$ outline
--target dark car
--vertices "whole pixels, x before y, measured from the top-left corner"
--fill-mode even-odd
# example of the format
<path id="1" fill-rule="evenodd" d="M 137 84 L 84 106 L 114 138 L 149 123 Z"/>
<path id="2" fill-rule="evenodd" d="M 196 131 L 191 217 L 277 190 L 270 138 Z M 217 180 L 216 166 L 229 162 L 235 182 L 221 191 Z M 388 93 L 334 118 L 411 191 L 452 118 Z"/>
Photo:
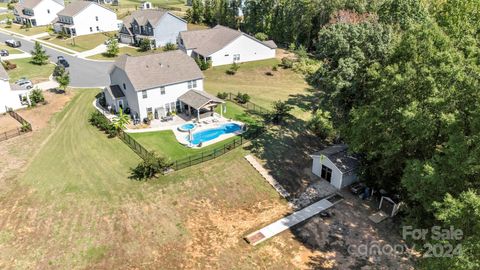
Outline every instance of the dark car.
<path id="1" fill-rule="evenodd" d="M 57 59 L 57 63 L 58 65 L 62 65 L 64 68 L 68 68 L 69 66 L 69 64 L 67 60 L 62 56 L 58 56 Z"/>
<path id="2" fill-rule="evenodd" d="M 0 56 L 9 56 L 9 54 L 8 50 L 3 49 L 1 50 L 0 51 Z"/>
<path id="3" fill-rule="evenodd" d="M 21 42 L 16 40 L 10 39 L 11 40 L 6 40 L 5 43 L 6 45 L 14 48 L 21 47 Z"/>

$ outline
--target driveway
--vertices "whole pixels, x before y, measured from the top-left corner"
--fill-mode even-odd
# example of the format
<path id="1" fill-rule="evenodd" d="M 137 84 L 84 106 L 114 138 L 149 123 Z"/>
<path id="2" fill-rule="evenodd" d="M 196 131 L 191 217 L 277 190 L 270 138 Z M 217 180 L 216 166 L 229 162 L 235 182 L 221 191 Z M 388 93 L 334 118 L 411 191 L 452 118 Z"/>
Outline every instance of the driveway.
<path id="1" fill-rule="evenodd" d="M 57 57 L 61 55 L 65 57 L 70 64 L 69 70 L 71 79 L 70 86 L 73 87 L 102 87 L 109 84 L 109 78 L 108 73 L 112 65 L 112 62 L 103 62 L 84 59 L 72 56 L 56 49 L 43 46 L 44 47 L 52 62 L 56 62 Z M 33 50 L 34 42 L 25 39 L 17 36 L 12 37 L 11 35 L 1 32 L 0 33 L 0 41 L 3 42 L 8 39 L 13 39 L 21 41 L 22 45 L 20 49 L 26 52 Z"/>

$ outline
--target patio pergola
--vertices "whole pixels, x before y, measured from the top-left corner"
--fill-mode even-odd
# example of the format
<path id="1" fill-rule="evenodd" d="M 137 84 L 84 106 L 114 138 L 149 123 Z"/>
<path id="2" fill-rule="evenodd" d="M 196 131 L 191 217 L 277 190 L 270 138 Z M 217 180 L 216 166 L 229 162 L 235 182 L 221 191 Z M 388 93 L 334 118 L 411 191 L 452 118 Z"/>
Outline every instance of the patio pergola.
<path id="1" fill-rule="evenodd" d="M 222 107 L 220 114 L 223 118 L 223 112 L 225 108 L 225 101 L 207 93 L 203 91 L 195 90 L 190 90 L 178 98 L 181 104 L 181 107 L 184 108 L 186 104 L 187 107 L 186 114 L 192 116 L 192 109 L 194 109 L 196 113 L 197 120 L 200 120 L 200 112 L 202 109 L 211 111 L 212 113 L 217 106 L 221 105 Z"/>

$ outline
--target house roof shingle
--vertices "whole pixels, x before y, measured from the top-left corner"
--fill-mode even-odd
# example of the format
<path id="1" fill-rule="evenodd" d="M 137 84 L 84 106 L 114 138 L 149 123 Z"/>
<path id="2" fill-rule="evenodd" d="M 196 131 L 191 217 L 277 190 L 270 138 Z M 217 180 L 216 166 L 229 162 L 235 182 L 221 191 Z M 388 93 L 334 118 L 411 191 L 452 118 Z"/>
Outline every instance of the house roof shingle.
<path id="1" fill-rule="evenodd" d="M 166 10 L 160 9 L 147 9 L 145 10 L 140 10 L 134 11 L 131 15 L 127 16 L 123 19 L 123 23 L 127 29 L 131 27 L 133 20 L 135 20 L 141 25 L 145 25 L 148 21 L 154 28 L 162 18 L 166 15 L 170 15 L 175 17 L 179 19 L 180 20 L 185 21 Z"/>
<path id="2" fill-rule="evenodd" d="M 312 156 L 326 156 L 330 161 L 334 163 L 337 168 L 344 174 L 352 171 L 358 166 L 359 162 L 358 158 L 354 155 L 348 153 L 348 149 L 347 145 L 343 144 L 338 144 L 326 148 L 313 154 Z"/>
<path id="3" fill-rule="evenodd" d="M 240 31 L 219 25 L 218 25 L 213 28 L 201 30 L 189 31 L 180 32 L 180 36 L 186 49 L 192 49 L 199 54 L 204 56 L 208 56 L 218 51 L 226 46 L 241 36 L 244 35 L 272 49 L 276 48 L 276 45 L 273 41 L 263 42 L 255 38 Z"/>
<path id="4" fill-rule="evenodd" d="M 104 8 L 109 11 L 113 12 L 113 11 L 109 9 L 94 2 L 88 1 L 76 1 L 66 5 L 64 9 L 57 13 L 57 15 L 61 16 L 65 16 L 72 17 L 76 15 L 91 5 L 97 5 Z"/>
<path id="5" fill-rule="evenodd" d="M 203 106 L 210 102 L 222 103 L 226 103 L 223 100 L 216 97 L 206 92 L 197 90 L 190 90 L 178 98 L 180 101 L 192 107 L 197 110 L 201 109 Z"/>
<path id="6" fill-rule="evenodd" d="M 194 60 L 186 54 L 179 50 L 142 56 L 132 57 L 128 55 L 123 55 L 115 62 L 114 66 L 124 71 L 136 91 L 148 90 L 157 87 L 204 78 L 203 74 Z"/>
<path id="7" fill-rule="evenodd" d="M 32 9 L 38 5 L 39 3 L 43 1 L 44 0 L 26 0 L 18 2 L 18 5 L 20 5 L 24 8 L 27 8 Z"/>

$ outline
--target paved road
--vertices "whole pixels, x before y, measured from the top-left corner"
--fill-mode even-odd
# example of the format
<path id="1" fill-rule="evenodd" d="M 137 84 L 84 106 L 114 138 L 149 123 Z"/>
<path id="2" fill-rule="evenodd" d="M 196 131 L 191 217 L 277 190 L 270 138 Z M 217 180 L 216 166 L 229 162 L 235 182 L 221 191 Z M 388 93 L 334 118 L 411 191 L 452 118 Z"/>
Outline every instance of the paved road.
<path id="1" fill-rule="evenodd" d="M 109 84 L 109 79 L 108 72 L 112 65 L 112 62 L 106 62 L 92 61 L 72 56 L 58 50 L 52 48 L 48 48 L 44 46 L 52 62 L 56 62 L 57 57 L 61 55 L 65 57 L 70 64 L 69 69 L 71 81 L 70 86 L 75 87 L 101 87 Z M 8 34 L 0 32 L 0 41 L 3 42 L 8 39 L 20 40 L 22 44 L 20 49 L 27 52 L 33 50 L 34 43 L 17 36 L 13 37 Z"/>

